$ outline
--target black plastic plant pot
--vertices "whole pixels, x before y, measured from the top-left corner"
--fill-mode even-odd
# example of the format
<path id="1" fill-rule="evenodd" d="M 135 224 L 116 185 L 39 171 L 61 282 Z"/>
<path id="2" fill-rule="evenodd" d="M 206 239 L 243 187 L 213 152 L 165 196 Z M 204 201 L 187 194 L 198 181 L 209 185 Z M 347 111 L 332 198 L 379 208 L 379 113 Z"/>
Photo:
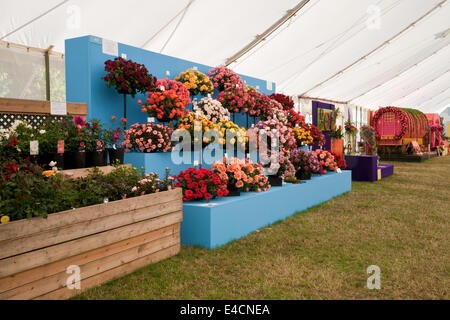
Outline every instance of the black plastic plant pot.
<path id="1" fill-rule="evenodd" d="M 301 169 L 297 171 L 295 175 L 297 179 L 302 180 L 310 180 L 311 178 L 311 171 L 306 171 Z"/>
<path id="2" fill-rule="evenodd" d="M 119 164 L 123 164 L 124 162 L 124 150 L 123 148 L 117 149 L 112 148 L 108 148 L 109 160 L 109 162 L 111 165 L 116 164 L 117 160 Z"/>
<path id="3" fill-rule="evenodd" d="M 272 187 L 275 187 L 282 186 L 282 178 L 279 177 L 275 175 L 269 175 L 268 178 L 269 182 Z"/>
<path id="4" fill-rule="evenodd" d="M 86 166 L 86 152 L 82 151 L 84 152 L 77 151 L 79 152 L 74 152 L 72 155 L 73 159 L 72 157 L 73 168 L 77 169 L 80 168 L 85 168 Z"/>
<path id="5" fill-rule="evenodd" d="M 107 151 L 105 150 L 101 150 L 103 151 L 96 151 L 88 152 L 87 157 L 88 167 L 95 167 L 106 166 L 107 164 Z"/>
<path id="6" fill-rule="evenodd" d="M 234 186 L 228 184 L 227 186 L 228 192 L 229 190 L 228 197 L 233 197 L 240 196 L 240 190 Z"/>
<path id="7" fill-rule="evenodd" d="M 38 158 L 38 164 L 47 170 L 52 168 L 49 165 L 51 161 L 56 162 L 56 167 L 60 169 L 65 169 L 64 153 L 52 153 L 50 154 L 46 153 L 48 154 L 39 155 Z"/>

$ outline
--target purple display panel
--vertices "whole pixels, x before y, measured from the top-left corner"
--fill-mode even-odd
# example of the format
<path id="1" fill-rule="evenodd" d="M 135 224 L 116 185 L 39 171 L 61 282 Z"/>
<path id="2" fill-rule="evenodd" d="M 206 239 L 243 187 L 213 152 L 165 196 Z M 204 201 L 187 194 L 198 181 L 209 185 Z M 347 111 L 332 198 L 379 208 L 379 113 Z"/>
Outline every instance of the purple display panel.
<path id="1" fill-rule="evenodd" d="M 381 169 L 381 178 L 385 178 L 389 176 L 393 175 L 394 171 L 394 165 L 386 164 L 380 164 L 378 167 L 378 169 Z"/>
<path id="2" fill-rule="evenodd" d="M 318 126 L 318 110 L 319 108 L 331 110 L 335 111 L 335 107 L 334 105 L 316 101 L 312 101 L 312 121 L 314 126 Z M 331 132 L 329 131 L 323 131 L 324 136 L 325 134 L 325 139 L 326 141 L 324 146 L 323 147 L 324 150 L 331 150 Z M 319 148 L 318 146 L 313 146 L 313 150 L 315 150 Z"/>

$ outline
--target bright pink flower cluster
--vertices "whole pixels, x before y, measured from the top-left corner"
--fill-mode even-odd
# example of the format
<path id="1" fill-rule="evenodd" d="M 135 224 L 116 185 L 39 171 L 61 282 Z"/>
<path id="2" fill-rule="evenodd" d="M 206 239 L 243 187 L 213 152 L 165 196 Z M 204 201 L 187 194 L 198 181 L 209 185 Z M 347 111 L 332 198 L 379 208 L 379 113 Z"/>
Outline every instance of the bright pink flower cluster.
<path id="1" fill-rule="evenodd" d="M 314 151 L 316 154 L 321 165 L 321 172 L 319 173 L 323 174 L 327 173 L 329 171 L 335 171 L 338 167 L 337 162 L 336 164 L 335 158 L 330 152 L 325 150 L 318 149 Z"/>
<path id="2" fill-rule="evenodd" d="M 245 86 L 241 77 L 232 70 L 223 66 L 222 66 L 209 70 L 208 75 L 213 83 L 215 88 L 221 91 L 232 88 L 241 88 L 243 91 Z"/>
<path id="3" fill-rule="evenodd" d="M 306 172 L 319 173 L 321 172 L 321 166 L 316 153 L 312 151 L 306 151 L 302 149 L 296 149 L 291 151 L 290 157 L 293 164 L 296 170 L 301 170 Z"/>
<path id="4" fill-rule="evenodd" d="M 183 83 L 178 81 L 172 80 L 170 80 L 167 78 L 163 79 L 161 79 L 157 81 L 156 82 L 156 90 L 163 91 L 160 87 L 164 87 L 164 90 L 174 90 L 177 95 L 185 106 L 189 105 L 191 102 L 189 91 L 183 84 Z"/>
<path id="5" fill-rule="evenodd" d="M 212 165 L 212 169 L 219 175 L 221 179 L 228 181 L 228 188 L 232 187 L 241 190 L 248 192 L 249 191 L 255 191 L 257 192 L 266 191 L 270 188 L 270 184 L 268 182 L 268 178 L 264 175 L 262 165 L 258 163 L 253 163 L 248 159 L 229 158 L 231 159 L 224 158 L 222 161 L 217 161 Z"/>
<path id="6" fill-rule="evenodd" d="M 231 112 L 238 112 L 242 111 L 249 114 L 251 110 L 254 110 L 255 102 L 254 94 L 245 91 L 243 87 L 232 88 L 227 88 L 223 91 L 221 91 L 217 100 L 221 102 L 222 106 L 229 110 Z"/>
<path id="7" fill-rule="evenodd" d="M 167 152 L 171 150 L 172 146 L 171 139 L 172 129 L 166 126 L 159 124 L 154 124 L 150 123 L 146 124 L 142 124 L 136 123 L 131 126 L 130 129 L 124 131 L 124 141 L 120 145 L 125 148 L 125 152 L 135 151 L 139 151 L 148 153 L 160 151 L 161 152 Z"/>
<path id="8" fill-rule="evenodd" d="M 280 146 L 285 149 L 288 150 L 296 147 L 296 142 L 295 138 L 292 134 L 292 129 L 287 126 L 278 119 L 269 119 L 271 120 L 261 121 L 256 124 L 253 133 L 269 137 L 267 141 L 270 147 L 271 139 L 276 137 L 280 138 L 279 139 Z"/>
<path id="9" fill-rule="evenodd" d="M 189 168 L 185 172 L 181 171 L 178 175 L 174 176 L 175 182 L 174 186 L 183 189 L 183 200 L 184 202 L 204 199 L 209 200 L 214 197 L 222 197 L 227 196 L 229 192 L 227 189 L 227 180 L 222 178 L 216 173 L 208 169 Z"/>

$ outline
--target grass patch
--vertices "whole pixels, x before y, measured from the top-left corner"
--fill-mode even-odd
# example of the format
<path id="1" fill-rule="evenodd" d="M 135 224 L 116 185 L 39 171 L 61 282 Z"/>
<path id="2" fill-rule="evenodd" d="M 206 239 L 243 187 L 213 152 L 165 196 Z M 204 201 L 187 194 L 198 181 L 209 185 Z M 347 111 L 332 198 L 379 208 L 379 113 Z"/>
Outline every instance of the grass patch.
<path id="1" fill-rule="evenodd" d="M 423 163 L 407 163 L 395 162 L 395 175 L 374 183 L 354 182 L 352 191 L 329 202 L 295 215 L 285 220 L 214 250 L 183 246 L 180 255 L 150 266 L 79 295 L 74 299 L 450 299 L 450 293 L 450 157 L 433 158 Z M 381 268 L 381 290 L 367 290 L 366 285 L 366 268 L 373 263 Z"/>

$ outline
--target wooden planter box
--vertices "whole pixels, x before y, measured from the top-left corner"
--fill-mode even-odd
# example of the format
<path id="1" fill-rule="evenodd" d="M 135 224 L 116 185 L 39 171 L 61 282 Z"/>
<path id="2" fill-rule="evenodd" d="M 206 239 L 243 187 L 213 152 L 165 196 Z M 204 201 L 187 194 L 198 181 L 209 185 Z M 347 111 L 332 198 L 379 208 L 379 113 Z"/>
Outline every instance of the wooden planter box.
<path id="1" fill-rule="evenodd" d="M 174 190 L 51 214 L 46 220 L 40 217 L 12 222 L 0 226 L 0 299 L 66 299 L 87 289 L 132 272 L 139 268 L 177 254 L 180 249 L 180 223 L 182 219 L 182 189 Z M 67 280 L 72 274 L 67 273 L 67 268 L 72 265 L 80 266 L 81 286 L 80 290 L 70 289 L 66 286 Z"/>

